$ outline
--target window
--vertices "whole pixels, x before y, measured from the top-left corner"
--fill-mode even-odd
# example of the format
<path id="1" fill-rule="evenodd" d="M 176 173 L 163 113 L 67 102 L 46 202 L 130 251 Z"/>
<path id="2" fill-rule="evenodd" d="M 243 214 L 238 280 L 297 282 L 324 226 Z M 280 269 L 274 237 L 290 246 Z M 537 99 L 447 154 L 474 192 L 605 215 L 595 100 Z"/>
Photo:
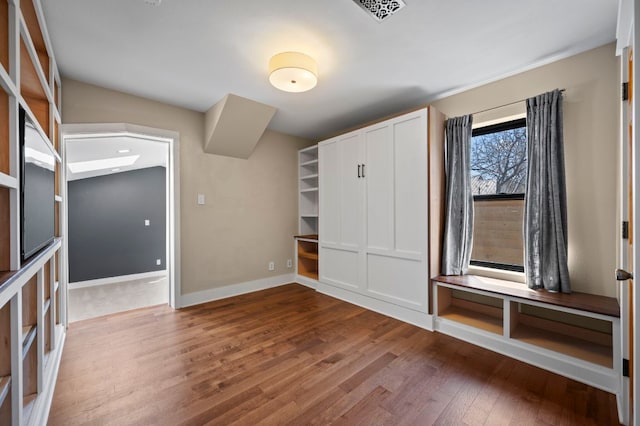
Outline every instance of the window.
<path id="1" fill-rule="evenodd" d="M 474 215 L 473 244 L 471 258 L 472 265 L 523 272 L 523 242 L 522 231 L 524 212 L 524 198 L 527 170 L 527 150 L 526 123 L 525 118 L 479 128 L 473 130 L 471 144 L 471 182 L 474 199 Z"/>

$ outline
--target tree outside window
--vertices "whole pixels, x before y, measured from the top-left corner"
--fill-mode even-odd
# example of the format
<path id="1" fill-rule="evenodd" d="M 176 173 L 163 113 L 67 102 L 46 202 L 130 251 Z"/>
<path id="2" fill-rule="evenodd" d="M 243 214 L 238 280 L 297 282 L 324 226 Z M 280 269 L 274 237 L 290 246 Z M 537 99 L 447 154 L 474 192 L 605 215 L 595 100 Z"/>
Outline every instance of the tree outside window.
<path id="1" fill-rule="evenodd" d="M 495 125 L 474 129 L 471 142 L 471 181 L 474 198 L 474 229 L 471 264 L 481 266 L 510 270 L 523 271 L 523 246 L 522 229 L 524 213 L 524 196 L 527 174 L 527 143 L 525 118 Z"/>

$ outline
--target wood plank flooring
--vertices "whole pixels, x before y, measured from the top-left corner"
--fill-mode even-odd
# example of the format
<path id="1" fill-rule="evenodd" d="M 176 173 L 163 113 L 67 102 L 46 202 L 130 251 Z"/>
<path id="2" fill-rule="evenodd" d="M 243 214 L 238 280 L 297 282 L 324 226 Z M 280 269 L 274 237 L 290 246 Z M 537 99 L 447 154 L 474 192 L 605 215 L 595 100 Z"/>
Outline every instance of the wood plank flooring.
<path id="1" fill-rule="evenodd" d="M 294 284 L 174 311 L 163 305 L 70 324 L 49 419 L 49 425 L 252 425 L 256 424 L 419 425 L 439 424 L 462 425 L 600 425 L 617 424 L 615 397 L 610 394 L 435 332 L 427 331 L 341 301 Z"/>

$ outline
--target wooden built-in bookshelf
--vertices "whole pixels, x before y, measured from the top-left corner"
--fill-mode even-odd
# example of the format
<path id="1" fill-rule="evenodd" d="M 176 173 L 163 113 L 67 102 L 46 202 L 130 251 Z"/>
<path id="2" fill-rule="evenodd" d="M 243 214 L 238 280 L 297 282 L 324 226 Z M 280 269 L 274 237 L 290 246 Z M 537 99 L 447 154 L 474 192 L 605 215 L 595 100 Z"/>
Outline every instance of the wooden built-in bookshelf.
<path id="1" fill-rule="evenodd" d="M 59 362 L 64 334 L 65 315 L 61 307 L 64 303 L 64 293 L 61 288 L 59 271 L 64 259 L 60 215 L 64 205 L 61 188 L 63 183 L 60 150 L 61 91 L 60 78 L 43 14 L 40 0 L 22 0 L 18 2 L 0 2 L 0 425 L 45 424 Z M 21 259 L 19 224 L 20 218 L 20 154 L 19 111 L 21 107 L 36 129 L 49 144 L 56 160 L 55 171 L 55 240 L 26 261 Z"/>

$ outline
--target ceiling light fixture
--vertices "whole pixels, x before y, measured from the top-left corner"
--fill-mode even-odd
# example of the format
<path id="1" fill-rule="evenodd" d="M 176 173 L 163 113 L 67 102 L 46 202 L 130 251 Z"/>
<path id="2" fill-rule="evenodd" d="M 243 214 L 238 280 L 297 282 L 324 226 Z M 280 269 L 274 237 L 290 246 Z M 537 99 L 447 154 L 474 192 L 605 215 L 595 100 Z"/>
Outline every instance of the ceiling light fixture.
<path id="1" fill-rule="evenodd" d="M 121 149 L 117 151 L 117 152 L 121 154 L 125 153 L 129 153 L 130 151 L 130 149 Z"/>
<path id="2" fill-rule="evenodd" d="M 297 52 L 285 52 L 274 55 L 269 62 L 269 80 L 272 85 L 278 89 L 289 92 L 304 92 L 309 90 L 316 86 L 318 78 L 317 64 L 314 59 L 305 54 Z"/>

